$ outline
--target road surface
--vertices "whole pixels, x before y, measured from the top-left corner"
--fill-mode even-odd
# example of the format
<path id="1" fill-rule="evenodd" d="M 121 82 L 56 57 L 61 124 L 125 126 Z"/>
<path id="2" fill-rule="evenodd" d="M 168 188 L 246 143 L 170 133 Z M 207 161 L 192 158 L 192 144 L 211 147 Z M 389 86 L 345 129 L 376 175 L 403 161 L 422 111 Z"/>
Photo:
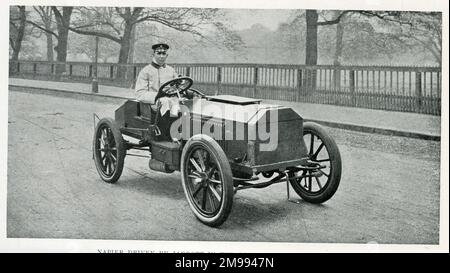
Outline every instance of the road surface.
<path id="1" fill-rule="evenodd" d="M 327 128 L 338 144 L 343 162 L 343 174 L 339 189 L 332 199 L 321 205 L 314 205 L 301 201 L 297 204 L 286 201 L 286 184 L 276 184 L 264 189 L 251 189 L 237 192 L 232 211 L 227 221 L 219 228 L 208 227 L 196 220 L 187 203 L 182 187 L 179 173 L 165 174 L 148 170 L 147 159 L 127 157 L 124 171 L 119 181 L 113 185 L 102 182 L 97 173 L 92 159 L 93 113 L 97 113 L 100 117 L 113 117 L 117 104 L 103 103 L 16 92 L 9 92 L 8 142 L 7 213 L 7 238 L 123 239 L 132 240 L 149 240 L 287 242 L 341 243 L 439 244 L 440 142 L 370 134 Z"/>

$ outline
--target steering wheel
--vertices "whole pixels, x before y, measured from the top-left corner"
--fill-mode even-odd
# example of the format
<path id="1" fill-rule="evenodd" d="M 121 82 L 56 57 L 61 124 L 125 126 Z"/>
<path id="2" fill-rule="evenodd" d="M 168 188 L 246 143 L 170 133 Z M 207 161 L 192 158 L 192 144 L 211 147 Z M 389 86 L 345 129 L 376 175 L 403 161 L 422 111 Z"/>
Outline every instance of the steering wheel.
<path id="1" fill-rule="evenodd" d="M 189 89 L 192 85 L 193 84 L 193 80 L 189 77 L 178 77 L 163 84 L 158 91 L 158 93 L 155 99 L 156 100 L 161 97 L 177 95 L 181 98 L 180 93 L 184 92 Z"/>

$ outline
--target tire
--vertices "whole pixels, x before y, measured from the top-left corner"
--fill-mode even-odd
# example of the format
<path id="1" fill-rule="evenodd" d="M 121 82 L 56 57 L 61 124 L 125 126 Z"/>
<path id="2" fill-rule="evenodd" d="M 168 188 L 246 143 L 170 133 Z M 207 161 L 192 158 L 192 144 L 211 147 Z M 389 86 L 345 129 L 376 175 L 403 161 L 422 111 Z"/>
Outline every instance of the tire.
<path id="1" fill-rule="evenodd" d="M 93 141 L 93 156 L 96 168 L 102 180 L 108 183 L 115 183 L 122 174 L 126 152 L 124 141 L 121 133 L 114 120 L 110 118 L 102 118 L 96 125 Z"/>
<path id="2" fill-rule="evenodd" d="M 303 126 L 303 136 L 308 152 L 309 159 L 313 161 L 317 161 L 321 164 L 328 167 L 319 171 L 321 175 L 320 177 L 314 177 L 291 179 L 290 182 L 296 193 L 305 201 L 316 204 L 325 202 L 333 196 L 337 190 L 341 179 L 342 166 L 340 152 L 335 142 L 322 126 L 311 122 L 305 122 Z M 301 170 L 296 175 L 309 175 L 313 174 L 313 171 Z M 315 181 L 315 189 L 313 183 Z"/>
<path id="3" fill-rule="evenodd" d="M 188 140 L 183 149 L 181 157 L 181 164 L 182 184 L 187 200 L 192 211 L 197 218 L 203 223 L 212 227 L 217 227 L 224 223 L 231 211 L 232 207 L 234 193 L 232 171 L 228 160 L 224 152 L 217 142 L 209 136 L 203 135 L 195 135 Z"/>

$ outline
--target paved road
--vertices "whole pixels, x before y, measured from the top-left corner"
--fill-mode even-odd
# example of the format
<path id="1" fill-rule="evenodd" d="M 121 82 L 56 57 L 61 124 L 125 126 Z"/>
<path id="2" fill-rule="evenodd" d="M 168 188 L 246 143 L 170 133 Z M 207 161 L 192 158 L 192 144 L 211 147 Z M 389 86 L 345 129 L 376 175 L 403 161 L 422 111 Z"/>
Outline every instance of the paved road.
<path id="1" fill-rule="evenodd" d="M 439 244 L 439 194 L 440 142 L 359 133 L 336 129 L 328 129 L 339 145 L 343 161 L 343 175 L 340 187 L 334 197 L 323 205 L 313 205 L 301 201 L 297 204 L 286 202 L 286 184 L 276 184 L 264 189 L 241 191 L 235 196 L 233 210 L 226 223 L 217 229 L 207 227 L 196 220 L 189 208 L 182 189 L 179 173 L 163 174 L 148 170 L 146 159 L 127 157 L 123 174 L 118 183 L 113 185 L 102 182 L 97 174 L 92 160 L 91 145 L 93 130 L 93 111 L 102 116 L 113 116 L 113 111 L 118 105 L 12 92 L 9 95 L 7 217 L 7 236 L 14 238 L 38 238 L 170 240 L 245 241 L 287 242 L 364 243 L 369 242 Z"/>

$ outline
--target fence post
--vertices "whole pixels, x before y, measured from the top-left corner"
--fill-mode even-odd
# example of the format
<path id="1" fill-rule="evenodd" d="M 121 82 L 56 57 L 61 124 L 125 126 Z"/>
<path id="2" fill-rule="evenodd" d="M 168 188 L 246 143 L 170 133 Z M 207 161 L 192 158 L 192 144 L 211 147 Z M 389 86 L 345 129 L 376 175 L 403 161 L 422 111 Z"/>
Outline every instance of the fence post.
<path id="1" fill-rule="evenodd" d="M 188 67 L 190 66 L 186 67 L 186 76 L 189 77 L 190 77 L 190 67 Z"/>
<path id="2" fill-rule="evenodd" d="M 217 89 L 215 95 L 219 95 L 221 90 L 220 91 L 221 86 L 222 72 L 221 68 L 219 65 L 217 68 Z"/>
<path id="3" fill-rule="evenodd" d="M 333 91 L 341 91 L 341 73 L 342 73 L 339 67 L 333 71 Z"/>
<path id="4" fill-rule="evenodd" d="M 302 88 L 302 83 L 303 81 L 302 76 L 302 71 L 300 67 L 298 68 L 297 69 L 297 84 L 298 90 L 296 94 L 296 101 L 300 101 L 300 97 L 301 97 L 303 91 Z"/>
<path id="5" fill-rule="evenodd" d="M 416 77 L 415 86 L 415 97 L 416 95 L 415 103 L 417 112 L 419 113 L 421 112 L 422 104 L 422 73 L 420 72 L 416 72 L 416 74 L 415 79 Z"/>
<path id="6" fill-rule="evenodd" d="M 133 82 L 136 80 L 137 76 L 137 67 L 135 66 L 133 66 Z"/>
<path id="7" fill-rule="evenodd" d="M 17 73 L 20 73 L 20 63 L 18 60 L 17 65 Z"/>
<path id="8" fill-rule="evenodd" d="M 60 80 L 63 75 L 62 75 L 66 70 L 66 63 L 57 62 L 56 65 L 55 71 L 56 77 L 56 79 Z"/>
<path id="9" fill-rule="evenodd" d="M 8 70 L 9 74 L 8 75 L 10 76 L 14 74 L 15 73 L 16 73 L 14 69 L 17 69 L 17 67 L 15 63 L 10 60 L 9 61 L 9 72 Z"/>
<path id="10" fill-rule="evenodd" d="M 256 98 L 257 91 L 258 79 L 258 67 L 255 66 L 254 69 L 254 79 L 253 84 L 254 86 L 253 91 L 253 98 Z"/>
<path id="11" fill-rule="evenodd" d="M 350 70 L 349 78 L 350 92 L 351 100 L 351 104 L 352 106 L 356 106 L 355 88 L 355 72 L 354 70 Z"/>
<path id="12" fill-rule="evenodd" d="M 73 69 L 73 65 L 71 63 L 69 66 L 69 76 L 72 76 Z"/>
<path id="13" fill-rule="evenodd" d="M 92 65 L 93 64 L 89 65 L 89 78 L 92 78 L 93 70 L 93 66 Z"/>
<path id="14" fill-rule="evenodd" d="M 114 75 L 114 67 L 112 64 L 110 67 L 110 78 L 113 79 Z"/>
<path id="15" fill-rule="evenodd" d="M 33 66 L 33 74 L 36 75 L 37 73 L 37 63 L 34 63 Z"/>

